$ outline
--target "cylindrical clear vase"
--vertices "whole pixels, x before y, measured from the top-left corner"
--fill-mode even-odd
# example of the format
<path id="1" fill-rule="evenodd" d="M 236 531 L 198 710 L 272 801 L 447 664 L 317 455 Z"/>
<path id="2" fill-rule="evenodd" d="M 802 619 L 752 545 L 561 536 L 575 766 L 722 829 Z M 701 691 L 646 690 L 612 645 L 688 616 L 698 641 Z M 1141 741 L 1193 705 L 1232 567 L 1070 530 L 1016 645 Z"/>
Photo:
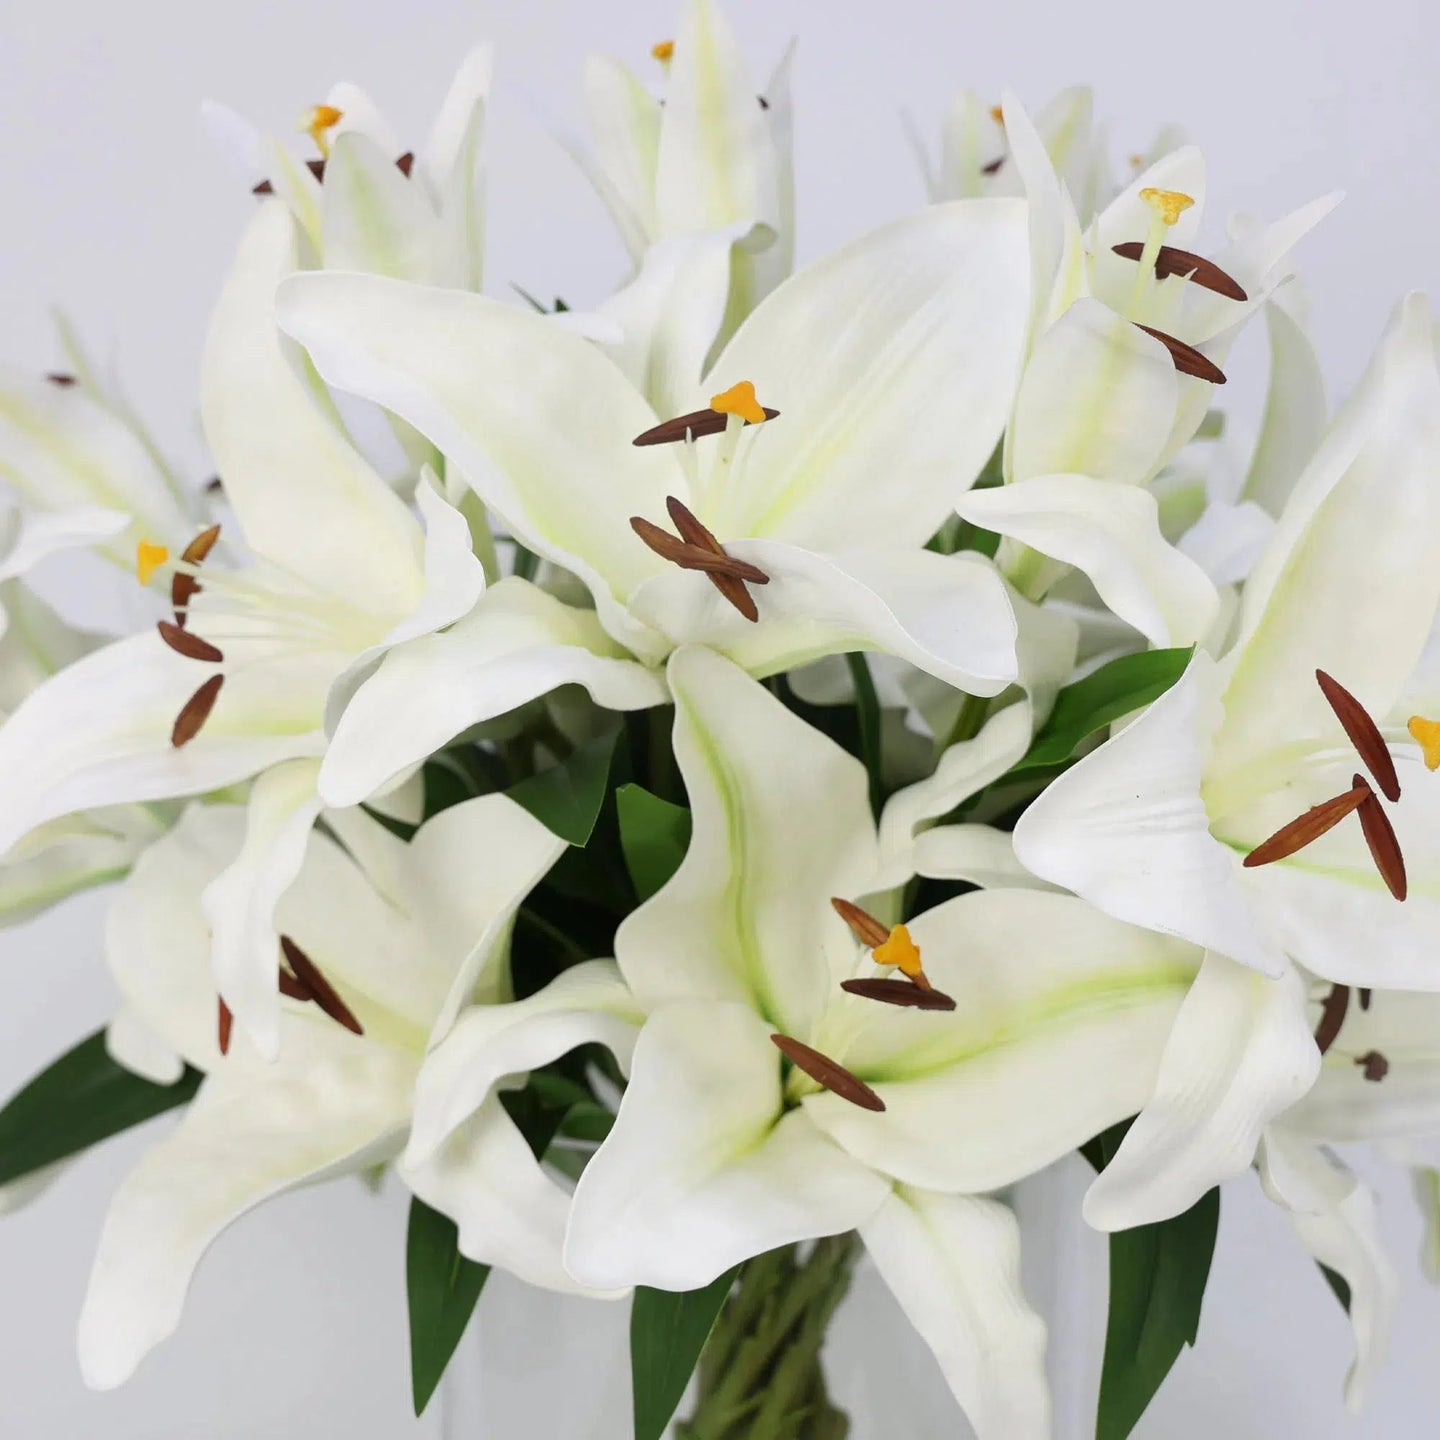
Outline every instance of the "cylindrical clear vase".
<path id="1" fill-rule="evenodd" d="M 492 1276 L 477 1313 L 438 1395 L 444 1440 L 529 1440 L 561 1436 L 566 1440 L 629 1440 L 631 1430 L 628 1304 L 564 1297 L 534 1290 L 499 1273 Z M 1090 1171 L 1074 1156 L 1017 1186 L 1010 1197 L 1022 1226 L 1026 1294 L 1049 1326 L 1048 1367 L 1055 1399 L 1055 1440 L 1088 1440 L 1104 1321 L 1105 1239 L 1088 1230 L 1080 1216 L 1080 1200 Z M 822 1360 L 829 1405 L 849 1419 L 846 1440 L 961 1440 L 971 1434 L 928 1349 L 916 1336 L 891 1293 L 861 1252 L 850 1288 L 829 1325 Z M 669 1435 L 695 1411 L 696 1386 L 692 1384 Z"/>

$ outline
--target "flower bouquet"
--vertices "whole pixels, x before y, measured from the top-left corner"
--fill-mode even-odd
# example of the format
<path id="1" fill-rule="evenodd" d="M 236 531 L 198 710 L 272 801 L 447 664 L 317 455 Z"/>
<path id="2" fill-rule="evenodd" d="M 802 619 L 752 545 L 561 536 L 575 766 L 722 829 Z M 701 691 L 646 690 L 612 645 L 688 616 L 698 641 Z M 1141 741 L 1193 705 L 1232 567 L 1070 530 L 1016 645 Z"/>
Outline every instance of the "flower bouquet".
<path id="1" fill-rule="evenodd" d="M 1202 243 L 1203 157 L 1168 131 L 1117 180 L 1087 90 L 1065 91 L 1033 119 L 1016 97 L 957 99 L 926 177 L 932 203 L 795 265 L 789 56 L 757 83 L 716 5 L 689 0 L 646 76 L 596 57 L 583 76 L 594 141 L 575 150 L 634 262 L 618 291 L 590 307 L 482 292 L 487 52 L 464 60 L 424 146 L 409 147 L 357 87 L 340 84 L 304 115 L 297 147 L 214 105 L 206 119 L 256 199 L 208 330 L 198 389 L 214 478 L 183 479 L 66 329 L 64 368 L 0 380 L 0 473 L 13 498 L 0 541 L 0 908 L 11 923 L 95 884 L 113 885 L 103 950 L 119 1000 L 110 1024 L 57 1060 L 0 1110 L 0 1200 L 28 1201 L 79 1151 L 166 1110 L 181 1114 L 113 1197 L 79 1324 L 80 1368 L 93 1387 L 118 1386 L 177 1327 L 194 1267 L 234 1218 L 290 1186 L 392 1170 L 411 1195 L 406 1246 L 413 1399 L 428 1403 L 495 1266 L 531 1284 L 629 1306 L 635 1439 L 768 1440 L 861 1436 L 826 1388 L 826 1330 L 862 1257 L 892 1290 L 981 1440 L 1049 1436 L 1045 1324 L 1022 1292 L 1012 1187 L 1077 1150 L 1096 1168 L 1083 1216 L 1110 1237 L 1110 1306 L 1096 1433 L 1126 1436 L 1198 1326 L 1223 1187 L 1256 1172 L 1354 1323 L 1351 1405 L 1382 1358 L 1396 1285 L 1367 1190 L 1331 1147 L 1362 1141 L 1412 1169 L 1432 1227 L 1440 1198 L 1440 720 L 1440 375 L 1428 302 L 1402 300 L 1353 395 L 1328 414 L 1291 253 L 1334 197 Z M 32 588 L 35 566 L 75 550 L 116 561 L 146 617 L 126 635 L 75 627 Z M 1245 437 L 1223 408 L 1231 343 L 1254 320 L 1269 334 L 1269 386 L 1258 435 Z"/>

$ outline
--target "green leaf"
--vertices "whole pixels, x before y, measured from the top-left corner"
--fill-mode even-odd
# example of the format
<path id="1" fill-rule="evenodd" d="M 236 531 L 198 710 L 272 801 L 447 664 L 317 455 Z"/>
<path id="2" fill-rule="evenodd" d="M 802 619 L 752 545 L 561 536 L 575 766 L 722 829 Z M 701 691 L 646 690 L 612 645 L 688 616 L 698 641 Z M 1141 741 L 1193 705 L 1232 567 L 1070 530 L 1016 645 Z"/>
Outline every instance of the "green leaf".
<path id="1" fill-rule="evenodd" d="M 674 874 L 684 857 L 691 833 L 691 816 L 688 809 L 660 798 L 639 785 L 631 783 L 620 787 L 615 794 L 622 848 L 627 868 L 639 899 L 643 902 L 656 893 Z"/>
<path id="2" fill-rule="evenodd" d="M 678 1406 L 691 1375 L 739 1270 L 735 1267 L 701 1290 L 677 1293 L 637 1286 L 631 1308 L 630 1342 L 634 1407 L 634 1440 L 659 1440 Z"/>
<path id="3" fill-rule="evenodd" d="M 8 1183 L 65 1158 L 173 1108 L 189 1102 L 203 1078 L 199 1071 L 187 1069 L 179 1082 L 164 1086 L 138 1077 L 112 1060 L 106 1050 L 103 1030 L 81 1042 L 29 1082 L 0 1112 L 0 1185 Z"/>
<path id="4" fill-rule="evenodd" d="M 1220 1195 L 1215 1187 L 1187 1211 L 1164 1222 L 1112 1233 L 1110 1240 L 1110 1288 L 1108 1321 L 1097 1416 L 1096 1440 L 1126 1440 L 1186 1345 L 1194 1345 L 1218 1227 Z M 1123 1122 L 1081 1148 L 1098 1171 L 1112 1158 L 1130 1122 Z"/>
<path id="5" fill-rule="evenodd" d="M 878 821 L 883 803 L 883 788 L 880 707 L 876 690 L 866 658 L 862 653 L 852 652 L 845 655 L 856 693 L 855 705 L 860 742 L 860 757 L 867 771 L 870 804 L 873 815 Z"/>
<path id="6" fill-rule="evenodd" d="M 491 1268 L 467 1259 L 457 1250 L 458 1231 L 453 1221 L 415 1197 L 411 1203 L 407 1230 L 406 1259 L 412 1386 L 415 1415 L 423 1413 L 463 1335 Z"/>
<path id="7" fill-rule="evenodd" d="M 585 846 L 593 831 L 605 799 L 611 766 L 620 732 L 616 731 L 578 747 L 565 761 L 517 784 L 507 792 L 510 798 L 523 807 L 555 834 L 573 846 Z"/>
<path id="8" fill-rule="evenodd" d="M 1193 651 L 1192 647 L 1154 650 L 1118 657 L 1083 679 L 1060 690 L 1050 716 L 1025 755 L 1007 775 L 1007 779 L 1067 762 L 1081 743 L 1096 731 L 1134 710 L 1150 704 L 1174 684 L 1187 667 Z"/>
<path id="9" fill-rule="evenodd" d="M 1344 1310 L 1348 1313 L 1351 1305 L 1351 1288 L 1348 1282 L 1342 1275 L 1323 1264 L 1319 1264 L 1323 1277 Z"/>

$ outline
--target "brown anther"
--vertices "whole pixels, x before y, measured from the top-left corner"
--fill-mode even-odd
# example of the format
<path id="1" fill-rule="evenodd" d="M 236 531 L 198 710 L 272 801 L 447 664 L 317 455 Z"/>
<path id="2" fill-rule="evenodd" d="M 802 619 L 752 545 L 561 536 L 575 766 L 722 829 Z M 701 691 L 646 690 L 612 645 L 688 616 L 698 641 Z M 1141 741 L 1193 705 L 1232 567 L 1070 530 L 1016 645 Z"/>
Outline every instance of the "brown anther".
<path id="1" fill-rule="evenodd" d="M 1315 1042 L 1320 1055 L 1325 1055 L 1334 1043 L 1342 1029 L 1348 1010 L 1351 989 L 1346 985 L 1334 984 L 1322 1004 L 1322 1014 L 1314 1036 Z"/>
<path id="2" fill-rule="evenodd" d="M 1395 802 L 1401 798 L 1401 788 L 1393 758 L 1377 725 L 1355 696 L 1323 670 L 1317 669 L 1315 675 L 1319 687 L 1363 762 L 1388 800 Z"/>
<path id="3" fill-rule="evenodd" d="M 667 498 L 667 510 L 680 535 L 678 539 L 643 517 L 632 517 L 630 523 L 637 536 L 656 553 L 680 567 L 704 572 L 720 594 L 752 623 L 758 621 L 758 609 L 747 589 L 746 584 L 768 584 L 769 576 L 757 567 L 728 555 L 716 538 L 682 502 L 672 496 Z"/>
<path id="4" fill-rule="evenodd" d="M 1382 879 L 1395 900 L 1404 902 L 1408 892 L 1408 886 L 1405 863 L 1394 829 L 1379 799 L 1371 791 L 1359 807 L 1359 816 L 1365 840 Z M 1356 775 L 1353 779 L 1364 784 L 1362 777 Z"/>
<path id="5" fill-rule="evenodd" d="M 395 164 L 402 174 L 408 178 L 411 176 L 415 159 L 414 151 L 406 151 L 396 159 Z"/>
<path id="6" fill-rule="evenodd" d="M 289 936 L 281 935 L 280 944 L 286 960 L 298 981 L 309 990 L 311 998 L 327 1016 L 357 1035 L 363 1035 L 364 1031 L 359 1021 L 311 959 Z"/>
<path id="7" fill-rule="evenodd" d="M 849 927 L 862 944 L 873 950 L 887 942 L 891 929 L 857 905 L 841 897 L 831 897 L 832 908 Z"/>
<path id="8" fill-rule="evenodd" d="M 63 372 L 48 372 L 45 377 L 48 382 L 62 388 L 69 388 L 78 384 L 77 377 L 72 374 Z"/>
<path id="9" fill-rule="evenodd" d="M 1176 247 L 1162 245 L 1155 257 L 1154 270 L 1157 277 L 1164 278 L 1177 275 L 1227 298 L 1242 302 L 1248 299 L 1247 293 L 1234 278 L 1207 258 Z M 1126 259 L 1140 261 L 1145 248 L 1143 242 L 1132 241 L 1117 244 L 1112 247 L 1114 253 Z"/>
<path id="10" fill-rule="evenodd" d="M 1363 777 L 1355 776 L 1356 782 L 1351 790 L 1312 807 L 1298 818 L 1284 826 L 1250 852 L 1243 861 L 1244 868 L 1253 868 L 1287 858 L 1326 833 L 1352 812 L 1360 808 L 1367 798 L 1374 799 L 1374 792 Z"/>
<path id="11" fill-rule="evenodd" d="M 759 95 L 757 98 L 760 108 L 767 111 L 771 108 L 770 103 L 764 95 Z"/>
<path id="12" fill-rule="evenodd" d="M 172 577 L 171 588 L 171 600 L 175 624 L 183 630 L 186 620 L 185 613 L 191 600 L 203 588 L 198 580 L 188 574 L 177 571 Z M 217 523 L 208 527 L 193 538 L 182 553 L 182 561 L 195 565 L 202 563 L 217 542 L 222 527 Z"/>
<path id="13" fill-rule="evenodd" d="M 221 479 L 218 475 L 213 475 L 205 482 L 204 489 L 207 493 L 215 493 L 220 492 L 223 488 L 223 483 Z"/>
<path id="14" fill-rule="evenodd" d="M 1362 987 L 1358 989 L 1358 997 L 1361 1009 L 1368 1012 L 1370 1008 L 1372 996 L 1372 989 L 1368 987 Z"/>
<path id="15" fill-rule="evenodd" d="M 1142 331 L 1158 341 L 1167 348 L 1177 371 L 1216 384 L 1226 384 L 1226 375 L 1216 364 L 1193 347 L 1173 336 L 1149 326 L 1133 322 Z"/>
<path id="16" fill-rule="evenodd" d="M 883 1112 L 886 1108 L 884 1101 L 866 1084 L 842 1066 L 800 1041 L 778 1033 L 770 1037 L 777 1048 L 799 1068 L 830 1092 L 864 1109 L 874 1112 Z"/>
<path id="17" fill-rule="evenodd" d="M 841 988 L 850 994 L 892 1005 L 925 1010 L 952 1011 L 956 1009 L 955 999 L 927 985 L 923 986 L 908 979 L 894 979 L 877 977 L 849 979 L 841 982 Z"/>
<path id="18" fill-rule="evenodd" d="M 219 663 L 223 661 L 223 653 L 220 649 L 185 629 L 169 621 L 162 620 L 157 622 L 157 629 L 163 641 L 173 650 L 186 658 L 209 663 Z"/>
<path id="19" fill-rule="evenodd" d="M 217 1038 L 219 1050 L 222 1056 L 227 1055 L 230 1047 L 233 1024 L 233 1015 L 223 998 L 217 998 L 218 1011 L 217 1016 Z"/>
<path id="20" fill-rule="evenodd" d="M 208 678 L 184 704 L 172 727 L 171 742 L 173 747 L 181 748 L 196 736 L 207 720 L 215 704 L 224 681 L 223 674 L 216 674 Z"/>
<path id="21" fill-rule="evenodd" d="M 1000 171 L 1003 165 L 1006 157 L 1003 155 L 987 163 L 981 167 L 982 173 L 988 176 L 992 176 Z"/>
<path id="22" fill-rule="evenodd" d="M 278 988 L 282 995 L 301 1002 L 312 1002 L 315 997 L 310 989 L 282 967 L 278 969 Z"/>
<path id="23" fill-rule="evenodd" d="M 305 160 L 305 164 L 317 181 L 323 183 L 326 163 L 324 158 L 313 158 Z M 251 193 L 258 196 L 268 196 L 274 193 L 273 183 L 267 178 L 262 180 L 252 187 Z"/>
<path id="24" fill-rule="evenodd" d="M 252 187 L 251 193 L 258 196 L 267 196 L 274 193 L 272 182 L 268 179 L 263 179 Z"/>
<path id="25" fill-rule="evenodd" d="M 1364 1080 L 1374 1083 L 1378 1083 L 1384 1080 L 1389 1072 L 1389 1060 L 1380 1052 L 1373 1050 L 1355 1059 L 1355 1064 L 1363 1069 Z"/>
<path id="26" fill-rule="evenodd" d="M 721 433 L 726 429 L 729 418 L 728 414 L 707 407 L 663 422 L 637 436 L 632 442 L 635 447 L 678 442 L 689 436 L 695 438 Z M 775 419 L 780 412 L 769 407 L 762 407 L 766 420 Z"/>

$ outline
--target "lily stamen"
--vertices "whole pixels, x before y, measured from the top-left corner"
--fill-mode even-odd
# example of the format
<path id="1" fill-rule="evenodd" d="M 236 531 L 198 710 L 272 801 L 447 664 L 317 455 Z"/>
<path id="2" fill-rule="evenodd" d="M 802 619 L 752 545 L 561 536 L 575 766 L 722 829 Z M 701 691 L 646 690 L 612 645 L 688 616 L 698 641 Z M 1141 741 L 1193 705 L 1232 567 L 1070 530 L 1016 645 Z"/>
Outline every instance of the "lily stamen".
<path id="1" fill-rule="evenodd" d="M 1212 361 L 1195 348 L 1173 336 L 1137 321 L 1132 321 L 1139 329 L 1165 346 L 1177 371 L 1216 384 L 1227 384 L 1227 378 L 1222 370 Z"/>
<path id="2" fill-rule="evenodd" d="M 907 979 L 901 980 L 874 977 L 849 979 L 841 982 L 842 990 L 860 997 L 895 1006 L 927 1010 L 952 1011 L 956 1009 L 956 1001 L 950 996 L 933 988 L 926 988 Z"/>
<path id="3" fill-rule="evenodd" d="M 886 1108 L 885 1103 L 874 1090 L 842 1066 L 811 1047 L 791 1037 L 776 1033 L 770 1037 L 777 1048 L 801 1070 L 825 1089 L 861 1108 L 874 1112 L 883 1112 Z"/>
<path id="4" fill-rule="evenodd" d="M 1245 868 L 1254 868 L 1287 858 L 1325 834 L 1363 804 L 1367 797 L 1373 798 L 1373 790 L 1363 778 L 1358 776 L 1351 790 L 1313 806 L 1303 814 L 1287 824 L 1253 849 L 1242 862 Z"/>
<path id="5" fill-rule="evenodd" d="M 344 112 L 330 104 L 318 104 L 307 109 L 300 118 L 299 129 L 309 135 L 324 157 L 328 157 L 331 150 L 329 134 L 342 120 Z"/>
<path id="6" fill-rule="evenodd" d="M 1384 1080 L 1389 1072 L 1389 1060 L 1380 1052 L 1373 1049 L 1363 1055 L 1355 1058 L 1354 1063 L 1363 1070 L 1364 1080 L 1374 1083 L 1378 1083 Z"/>
<path id="7" fill-rule="evenodd" d="M 872 951 L 872 958 L 878 965 L 898 967 L 910 983 L 924 991 L 932 991 L 933 987 L 924 972 L 919 948 L 912 939 L 907 926 L 902 923 L 888 927 L 857 905 L 838 897 L 831 897 L 832 907 L 849 926 L 860 942 Z"/>
<path id="8" fill-rule="evenodd" d="M 171 584 L 171 600 L 176 625 L 183 628 L 189 603 L 202 587 L 192 574 L 184 571 L 177 565 Z M 208 527 L 193 538 L 182 553 L 181 564 L 196 567 L 203 563 L 219 538 L 221 528 L 218 523 Z"/>
<path id="9" fill-rule="evenodd" d="M 746 586 L 750 584 L 767 584 L 770 577 L 757 567 L 728 555 L 715 537 L 681 501 L 667 496 L 667 510 L 680 535 L 678 539 L 643 517 L 631 517 L 631 527 L 639 538 L 656 553 L 685 569 L 697 570 L 705 574 L 718 591 L 749 621 L 758 622 L 758 609 Z"/>
<path id="10" fill-rule="evenodd" d="M 310 997 L 327 1016 L 358 1036 L 365 1034 L 362 1025 L 312 960 L 289 936 L 281 935 L 280 944 L 286 960 L 298 981 L 310 991 Z"/>
<path id="11" fill-rule="evenodd" d="M 207 720 L 217 700 L 225 677 L 219 673 L 205 680 L 183 705 L 172 727 L 171 742 L 174 748 L 181 748 L 195 738 Z"/>
<path id="12" fill-rule="evenodd" d="M 208 663 L 223 663 L 223 653 L 219 648 L 172 622 L 162 620 L 157 623 L 157 631 L 168 647 L 186 658 Z"/>
<path id="13" fill-rule="evenodd" d="M 760 405 L 755 398 L 753 384 L 744 381 L 712 398 L 711 406 L 664 421 L 634 438 L 633 446 L 644 446 L 679 442 L 688 439 L 723 433 L 727 429 L 730 414 L 738 414 L 746 425 L 757 424 L 777 418 L 780 412 L 774 408 Z M 728 402 L 725 408 L 717 408 L 717 402 Z"/>
<path id="14" fill-rule="evenodd" d="M 221 1056 L 227 1055 L 230 1047 L 233 1025 L 233 1015 L 223 998 L 217 997 L 217 1042 Z"/>
<path id="15" fill-rule="evenodd" d="M 1241 302 L 1248 300 L 1247 293 L 1234 278 L 1209 259 L 1183 249 L 1161 244 L 1154 258 L 1153 271 L 1158 279 L 1179 276 L 1225 297 Z M 1129 241 L 1113 245 L 1111 251 L 1123 258 L 1141 261 L 1145 251 L 1144 242 Z"/>
<path id="16" fill-rule="evenodd" d="M 1322 1014 L 1314 1035 L 1316 1045 L 1320 1055 L 1324 1056 L 1335 1042 L 1343 1026 L 1349 1007 L 1350 989 L 1347 985 L 1333 984 L 1322 1004 Z"/>
<path id="17" fill-rule="evenodd" d="M 1323 694 L 1357 752 L 1387 799 L 1396 803 L 1401 797 L 1401 788 L 1394 762 L 1378 725 L 1355 697 L 1323 670 L 1317 669 L 1314 674 Z"/>
<path id="18" fill-rule="evenodd" d="M 1397 901 L 1404 901 L 1408 892 L 1406 869 L 1398 838 L 1387 815 L 1373 791 L 1368 794 L 1359 807 L 1359 816 L 1364 837 L 1377 869 L 1390 892 Z M 1364 784 L 1363 778 L 1357 774 L 1353 778 L 1357 783 Z"/>

